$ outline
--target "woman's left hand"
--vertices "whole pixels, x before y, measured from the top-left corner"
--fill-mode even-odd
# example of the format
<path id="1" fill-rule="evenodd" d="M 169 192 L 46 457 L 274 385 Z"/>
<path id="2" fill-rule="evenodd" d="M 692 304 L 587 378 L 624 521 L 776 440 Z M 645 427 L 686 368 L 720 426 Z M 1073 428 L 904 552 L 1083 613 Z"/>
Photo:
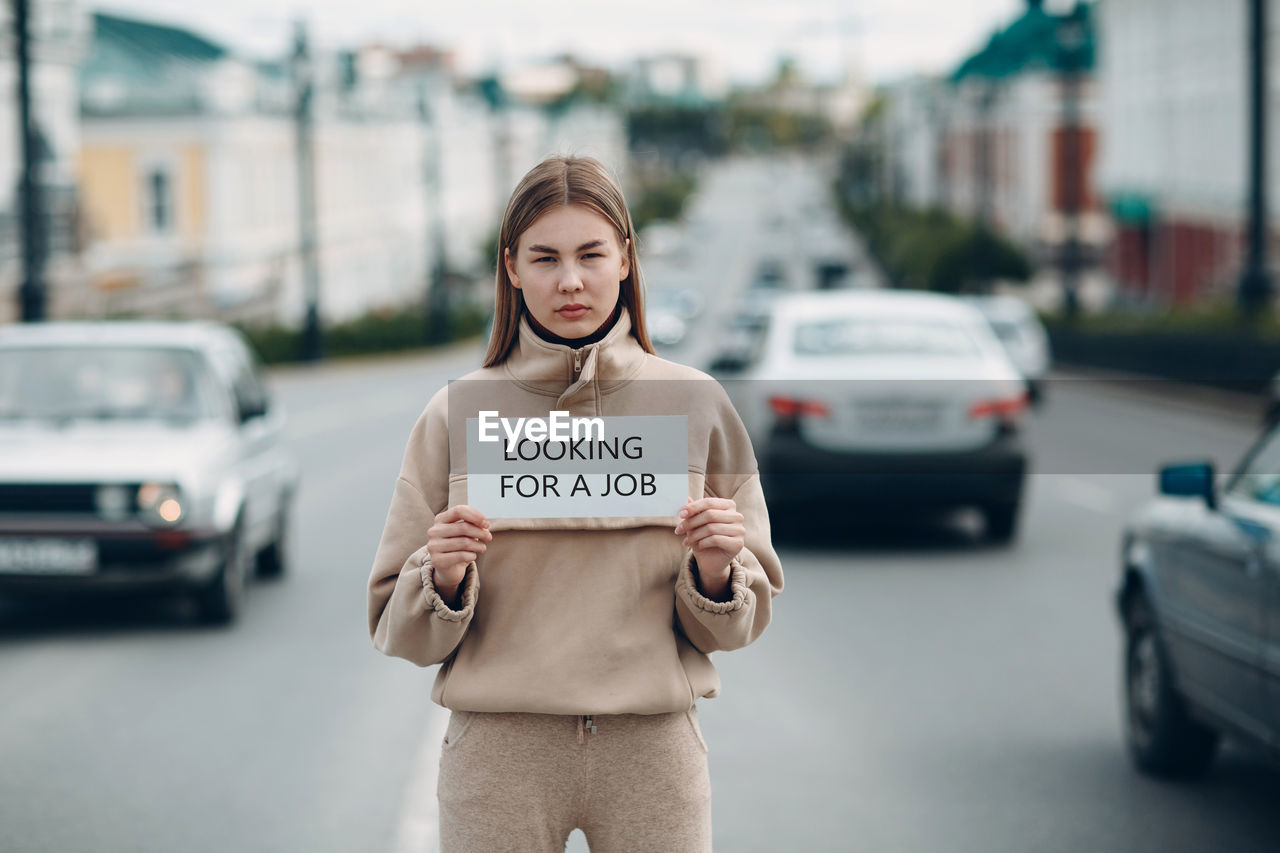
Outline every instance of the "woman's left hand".
<path id="1" fill-rule="evenodd" d="M 732 499 L 709 497 L 696 500 L 690 499 L 678 514 L 681 519 L 675 529 L 676 534 L 684 534 L 683 544 L 693 550 L 704 595 L 714 591 L 722 591 L 728 587 L 731 560 L 744 548 L 745 532 L 744 519 Z"/>

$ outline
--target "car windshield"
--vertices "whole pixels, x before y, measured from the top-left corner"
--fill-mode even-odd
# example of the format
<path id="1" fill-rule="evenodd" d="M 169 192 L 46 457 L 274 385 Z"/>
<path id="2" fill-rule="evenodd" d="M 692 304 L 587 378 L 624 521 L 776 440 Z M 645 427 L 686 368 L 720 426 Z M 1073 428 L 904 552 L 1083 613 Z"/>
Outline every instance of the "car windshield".
<path id="1" fill-rule="evenodd" d="M 838 318 L 800 323 L 795 327 L 794 352 L 802 356 L 850 356 L 891 355 L 970 356 L 979 354 L 976 343 L 963 327 L 941 321 L 931 321 L 887 317 L 883 318 Z"/>
<path id="2" fill-rule="evenodd" d="M 190 350 L 136 347 L 70 346 L 0 349 L 0 417 L 6 418 L 195 420 L 215 416 L 217 411 L 203 358 Z"/>
<path id="3" fill-rule="evenodd" d="M 1273 428 L 1266 439 L 1254 449 L 1230 487 L 1230 491 L 1245 498 L 1269 504 L 1280 505 L 1280 428 Z"/>

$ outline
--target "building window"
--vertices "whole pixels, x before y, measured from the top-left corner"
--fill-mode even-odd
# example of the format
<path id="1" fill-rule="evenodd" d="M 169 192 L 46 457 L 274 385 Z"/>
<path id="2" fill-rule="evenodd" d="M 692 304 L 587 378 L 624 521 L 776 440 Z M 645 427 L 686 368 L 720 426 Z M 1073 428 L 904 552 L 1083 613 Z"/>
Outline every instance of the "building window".
<path id="1" fill-rule="evenodd" d="M 146 179 L 147 221 L 154 232 L 167 232 L 171 230 L 173 221 L 172 181 L 167 170 L 156 168 L 149 172 Z"/>

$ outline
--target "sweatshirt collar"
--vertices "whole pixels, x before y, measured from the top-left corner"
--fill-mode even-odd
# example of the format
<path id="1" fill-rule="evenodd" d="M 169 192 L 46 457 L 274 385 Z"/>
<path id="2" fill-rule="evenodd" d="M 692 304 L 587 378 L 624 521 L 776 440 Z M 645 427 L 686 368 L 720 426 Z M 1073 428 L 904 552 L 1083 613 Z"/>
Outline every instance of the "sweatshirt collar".
<path id="1" fill-rule="evenodd" d="M 513 378 L 544 392 L 559 394 L 563 402 L 573 390 L 585 385 L 600 386 L 627 380 L 639 369 L 647 354 L 631 334 L 632 324 L 628 309 L 623 306 L 617 321 L 601 341 L 575 349 L 567 345 L 548 342 L 535 333 L 524 314 L 519 321 L 517 341 L 504 363 L 507 371 Z"/>

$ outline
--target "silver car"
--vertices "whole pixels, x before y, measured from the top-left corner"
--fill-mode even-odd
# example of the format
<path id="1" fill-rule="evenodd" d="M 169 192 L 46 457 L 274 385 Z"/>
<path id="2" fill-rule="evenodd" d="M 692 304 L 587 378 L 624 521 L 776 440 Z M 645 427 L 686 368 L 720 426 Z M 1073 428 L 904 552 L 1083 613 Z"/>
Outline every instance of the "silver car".
<path id="1" fill-rule="evenodd" d="M 771 512 L 780 518 L 819 502 L 842 507 L 851 512 L 942 512 L 973 505 L 984 513 L 988 540 L 1008 544 L 1015 536 L 1028 460 L 1019 429 L 1027 405 L 1025 385 L 980 313 L 952 296 L 919 292 L 848 290 L 780 294 L 766 323 L 741 325 L 729 349 L 713 362 L 752 439 Z"/>
<path id="2" fill-rule="evenodd" d="M 0 328 L 0 594 L 101 593 L 116 590 L 178 591 L 190 595 L 203 622 L 226 623 L 236 619 L 249 575 L 280 575 L 285 571 L 289 512 L 298 481 L 297 465 L 284 445 L 284 413 L 269 401 L 250 350 L 235 330 L 212 324 L 161 323 L 49 323 Z"/>
<path id="3" fill-rule="evenodd" d="M 1280 487 L 1280 429 L 1267 428 L 1220 487 L 1213 463 L 1197 461 L 1167 465 L 1158 472 L 1159 496 L 1143 506 L 1124 530 L 1120 555 L 1120 582 L 1115 600 L 1124 636 L 1122 665 L 1125 690 L 1125 737 L 1131 759 L 1141 771 L 1155 776 L 1185 778 L 1203 775 L 1209 770 L 1224 736 L 1274 752 L 1280 740 Z"/>
<path id="4" fill-rule="evenodd" d="M 978 296 L 964 298 L 984 315 L 1012 361 L 1026 379 L 1032 403 L 1043 402 L 1046 383 L 1052 360 L 1051 347 L 1048 335 L 1039 317 L 1026 301 L 1010 296 Z"/>

